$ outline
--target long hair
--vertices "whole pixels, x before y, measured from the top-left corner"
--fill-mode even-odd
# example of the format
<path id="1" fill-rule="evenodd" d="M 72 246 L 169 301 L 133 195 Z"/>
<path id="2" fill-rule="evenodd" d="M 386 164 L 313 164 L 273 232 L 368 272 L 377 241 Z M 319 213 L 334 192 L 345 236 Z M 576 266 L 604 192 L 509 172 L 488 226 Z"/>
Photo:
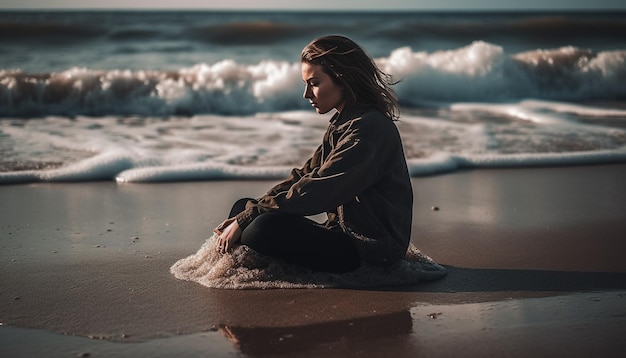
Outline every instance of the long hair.
<path id="1" fill-rule="evenodd" d="M 332 35 L 317 38 L 304 48 L 301 55 L 301 62 L 321 66 L 324 72 L 330 76 L 334 82 L 344 88 L 346 105 L 359 105 L 373 107 L 393 120 L 397 120 L 399 116 L 399 107 L 397 95 L 390 86 L 394 84 L 390 76 L 379 69 L 373 60 L 358 44 L 346 37 L 337 35 Z"/>

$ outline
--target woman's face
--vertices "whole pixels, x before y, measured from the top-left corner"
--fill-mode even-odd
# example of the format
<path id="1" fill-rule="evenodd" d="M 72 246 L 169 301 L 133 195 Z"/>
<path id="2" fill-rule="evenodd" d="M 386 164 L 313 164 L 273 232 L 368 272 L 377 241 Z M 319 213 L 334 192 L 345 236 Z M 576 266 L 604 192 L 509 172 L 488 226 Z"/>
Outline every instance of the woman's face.
<path id="1" fill-rule="evenodd" d="M 321 66 L 315 65 L 306 62 L 302 62 L 302 78 L 305 83 L 305 89 L 303 97 L 309 100 L 311 104 L 320 115 L 328 112 L 333 109 L 337 109 L 341 113 L 345 103 L 344 99 L 343 88 L 335 83 L 328 74 L 324 72 Z"/>

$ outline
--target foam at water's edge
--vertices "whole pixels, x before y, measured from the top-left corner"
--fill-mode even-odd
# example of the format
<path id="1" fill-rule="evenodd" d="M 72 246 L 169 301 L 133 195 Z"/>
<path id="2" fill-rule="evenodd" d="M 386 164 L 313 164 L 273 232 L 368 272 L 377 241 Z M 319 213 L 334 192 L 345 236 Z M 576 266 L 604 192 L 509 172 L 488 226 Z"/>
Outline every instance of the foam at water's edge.
<path id="1" fill-rule="evenodd" d="M 215 163 L 199 163 L 197 164 L 190 164 L 168 167 L 159 167 L 139 168 L 126 170 L 116 175 L 115 180 L 120 183 L 135 182 L 158 182 L 177 181 L 200 180 L 217 180 L 274 179 L 283 178 L 287 176 L 291 168 L 285 167 L 246 167 Z"/>
<path id="2" fill-rule="evenodd" d="M 277 180 L 287 176 L 291 167 L 284 166 L 252 167 L 236 166 L 217 163 L 195 163 L 180 165 L 133 168 L 136 164 L 132 158 L 114 153 L 107 153 L 61 168 L 46 170 L 32 170 L 0 173 L 0 184 L 39 182 L 71 182 L 105 180 L 115 180 L 120 183 L 143 182 L 169 182 L 199 180 Z M 407 161 L 411 176 L 416 177 L 453 171 L 463 168 L 496 168 L 554 166 L 620 163 L 626 162 L 626 150 L 612 151 L 604 150 L 599 151 L 560 153 L 480 155 L 459 155 L 443 153 L 436 153 L 429 158 L 411 159 Z"/>
<path id="3" fill-rule="evenodd" d="M 286 177 L 292 167 L 300 167 L 320 144 L 331 114 L 319 115 L 312 111 L 267 112 L 251 116 L 227 116 L 209 115 L 167 118 L 143 117 L 121 118 L 113 116 L 96 118 L 88 117 L 66 118 L 53 116 L 25 121 L 16 119 L 0 120 L 0 184 L 9 183 L 112 180 L 122 183 L 139 182 L 170 182 L 196 180 L 278 180 Z M 511 103 L 458 103 L 440 104 L 438 108 L 407 111 L 398 123 L 411 176 L 431 175 L 465 168 L 525 167 L 617 163 L 626 162 L 626 110 L 538 100 L 525 100 Z"/>
<path id="4" fill-rule="evenodd" d="M 626 149 L 615 151 L 604 150 L 596 151 L 559 153 L 517 154 L 482 155 L 469 155 L 467 156 L 442 153 L 438 153 L 429 158 L 408 160 L 409 172 L 413 177 L 442 173 L 456 170 L 462 168 L 498 168 L 521 167 L 560 166 L 573 165 L 622 163 L 626 162 Z"/>
<path id="5" fill-rule="evenodd" d="M 175 263 L 170 269 L 171 273 L 179 279 L 191 281 L 213 288 L 234 289 L 308 288 L 347 287 L 357 288 L 362 287 L 395 286 L 416 284 L 422 281 L 440 278 L 446 274 L 445 269 L 423 254 L 412 245 L 408 249 L 406 258 L 389 268 L 363 267 L 345 274 L 334 274 L 315 272 L 299 267 L 293 266 L 272 258 L 260 255 L 245 246 L 238 246 L 228 254 L 220 254 L 215 250 L 216 238 L 215 234 L 206 241 L 196 253 Z"/>

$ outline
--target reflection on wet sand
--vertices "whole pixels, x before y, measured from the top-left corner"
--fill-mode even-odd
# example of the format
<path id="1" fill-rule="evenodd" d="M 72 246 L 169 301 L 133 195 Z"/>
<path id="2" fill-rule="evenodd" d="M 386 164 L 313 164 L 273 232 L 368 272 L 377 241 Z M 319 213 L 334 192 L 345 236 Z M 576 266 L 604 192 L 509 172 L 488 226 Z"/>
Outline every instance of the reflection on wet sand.
<path id="1" fill-rule="evenodd" d="M 344 349 L 347 355 L 354 355 L 360 352 L 367 352 L 370 356 L 373 350 L 382 350 L 387 353 L 400 352 L 406 353 L 416 350 L 409 347 L 414 343 L 411 336 L 413 328 L 411 314 L 407 309 L 399 312 L 368 317 L 326 322 L 302 326 L 282 327 L 248 327 L 221 325 L 220 330 L 243 354 L 254 356 L 295 353 L 302 355 L 332 351 L 335 355 Z"/>

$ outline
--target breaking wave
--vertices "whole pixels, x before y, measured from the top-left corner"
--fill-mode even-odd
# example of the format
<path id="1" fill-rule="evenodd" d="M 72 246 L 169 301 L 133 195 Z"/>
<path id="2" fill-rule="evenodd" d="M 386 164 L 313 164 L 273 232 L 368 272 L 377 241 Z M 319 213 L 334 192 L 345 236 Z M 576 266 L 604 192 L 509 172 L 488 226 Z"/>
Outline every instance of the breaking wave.
<path id="1" fill-rule="evenodd" d="M 0 70 L 0 117 L 32 117 L 52 115 L 74 116 L 137 115 L 159 116 L 209 114 L 242 115 L 264 112 L 275 112 L 307 108 L 307 103 L 301 97 L 302 88 L 299 64 L 284 61 L 268 60 L 253 65 L 238 63 L 231 59 L 210 64 L 200 64 L 175 71 L 143 70 L 100 70 L 84 68 L 72 68 L 65 71 L 35 74 L 14 70 Z M 398 48 L 387 57 L 376 59 L 382 69 L 401 82 L 396 87 L 401 103 L 408 106 L 420 106 L 434 102 L 483 101 L 489 102 L 510 101 L 529 98 L 565 101 L 620 100 L 626 98 L 626 50 L 595 52 L 574 47 L 530 51 L 509 55 L 499 46 L 487 42 L 477 41 L 465 47 L 452 50 L 431 52 L 415 52 L 409 47 Z"/>

